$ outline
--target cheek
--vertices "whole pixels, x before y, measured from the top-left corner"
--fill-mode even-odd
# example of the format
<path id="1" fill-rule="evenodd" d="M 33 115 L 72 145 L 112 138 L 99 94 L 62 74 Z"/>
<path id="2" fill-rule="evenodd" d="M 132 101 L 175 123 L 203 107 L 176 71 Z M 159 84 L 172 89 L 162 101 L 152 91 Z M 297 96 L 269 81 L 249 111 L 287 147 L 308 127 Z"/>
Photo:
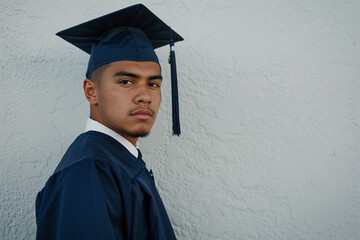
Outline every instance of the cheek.
<path id="1" fill-rule="evenodd" d="M 162 99 L 161 94 L 157 94 L 159 95 L 156 95 L 153 97 L 153 101 L 154 105 L 153 106 L 157 108 L 157 111 L 159 109 L 161 102 L 161 97 Z"/>
<path id="2" fill-rule="evenodd" d="M 115 111 L 113 110 L 116 108 L 118 109 L 119 107 L 119 103 L 118 105 L 119 100 L 116 94 L 113 93 L 115 92 L 110 91 L 104 92 L 106 91 L 103 91 L 100 98 L 100 104 L 101 108 L 109 114 L 110 114 Z"/>
<path id="3" fill-rule="evenodd" d="M 156 98 L 160 105 L 162 99 L 162 95 L 160 90 L 159 92 L 156 96 Z"/>

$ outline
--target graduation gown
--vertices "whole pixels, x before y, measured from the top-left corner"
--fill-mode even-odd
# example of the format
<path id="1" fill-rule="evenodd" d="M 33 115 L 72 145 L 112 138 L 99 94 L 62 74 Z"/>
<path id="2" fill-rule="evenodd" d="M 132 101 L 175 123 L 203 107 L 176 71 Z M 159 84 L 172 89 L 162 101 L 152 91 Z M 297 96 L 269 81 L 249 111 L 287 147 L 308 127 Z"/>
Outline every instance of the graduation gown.
<path id="1" fill-rule="evenodd" d="M 67 151 L 53 174 L 49 179 L 44 187 L 38 194 L 36 200 L 36 212 L 37 232 L 36 239 L 40 240 L 61 239 L 68 240 L 75 239 L 79 240 L 84 239 L 108 240 L 117 239 L 152 239 L 156 240 L 167 239 L 176 239 L 169 219 L 164 206 L 155 186 L 153 177 L 147 170 L 143 161 L 135 157 L 115 139 L 103 133 L 94 131 L 89 131 L 80 135 L 72 144 Z"/>

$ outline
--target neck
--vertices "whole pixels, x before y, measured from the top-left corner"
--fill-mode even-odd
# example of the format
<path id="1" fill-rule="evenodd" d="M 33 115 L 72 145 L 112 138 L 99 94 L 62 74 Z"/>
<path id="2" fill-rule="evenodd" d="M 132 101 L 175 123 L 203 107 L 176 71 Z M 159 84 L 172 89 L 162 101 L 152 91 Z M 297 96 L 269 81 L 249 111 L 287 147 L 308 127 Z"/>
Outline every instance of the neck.
<path id="1" fill-rule="evenodd" d="M 119 133 L 117 134 L 119 134 L 127 140 L 136 147 L 137 146 L 137 142 L 138 138 L 134 138 L 129 136 L 122 133 L 117 132 Z"/>
<path id="2" fill-rule="evenodd" d="M 90 118 L 100 123 L 109 128 L 120 135 L 128 141 L 134 146 L 137 147 L 137 143 L 138 137 L 133 137 L 123 132 L 113 128 L 104 122 L 101 117 L 99 117 L 91 111 L 90 116 Z"/>

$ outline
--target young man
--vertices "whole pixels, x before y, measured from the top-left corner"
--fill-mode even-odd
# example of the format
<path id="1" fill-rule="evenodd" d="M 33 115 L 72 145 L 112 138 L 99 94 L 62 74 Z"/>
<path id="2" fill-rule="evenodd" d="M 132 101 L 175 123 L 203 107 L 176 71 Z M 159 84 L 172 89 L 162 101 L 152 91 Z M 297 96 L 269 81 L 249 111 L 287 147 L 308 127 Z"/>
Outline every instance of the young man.
<path id="1" fill-rule="evenodd" d="M 87 122 L 85 133 L 81 134 L 70 146 L 55 171 L 37 197 L 36 201 L 37 239 L 144 239 L 176 239 L 174 232 L 164 206 L 156 189 L 152 173 L 147 170 L 136 145 L 138 138 L 148 135 L 157 115 L 161 100 L 161 86 L 162 80 L 161 69 L 154 48 L 183 39 L 144 6 L 139 4 L 110 14 L 63 31 L 58 35 L 87 52 L 91 54 L 85 80 L 83 86 L 85 95 L 90 105 L 90 117 Z"/>

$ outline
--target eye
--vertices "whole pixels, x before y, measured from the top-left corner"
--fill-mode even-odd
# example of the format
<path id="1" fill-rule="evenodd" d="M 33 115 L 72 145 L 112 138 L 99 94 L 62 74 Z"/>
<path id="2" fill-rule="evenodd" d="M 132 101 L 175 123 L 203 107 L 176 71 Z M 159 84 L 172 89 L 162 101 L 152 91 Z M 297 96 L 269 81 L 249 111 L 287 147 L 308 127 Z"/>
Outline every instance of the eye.
<path id="1" fill-rule="evenodd" d="M 160 84 L 156 82 L 150 82 L 149 85 L 150 87 L 155 88 L 159 88 L 160 86 Z"/>
<path id="2" fill-rule="evenodd" d="M 129 85 L 133 83 L 129 80 L 123 79 L 125 80 L 121 80 L 118 82 L 122 85 Z"/>

